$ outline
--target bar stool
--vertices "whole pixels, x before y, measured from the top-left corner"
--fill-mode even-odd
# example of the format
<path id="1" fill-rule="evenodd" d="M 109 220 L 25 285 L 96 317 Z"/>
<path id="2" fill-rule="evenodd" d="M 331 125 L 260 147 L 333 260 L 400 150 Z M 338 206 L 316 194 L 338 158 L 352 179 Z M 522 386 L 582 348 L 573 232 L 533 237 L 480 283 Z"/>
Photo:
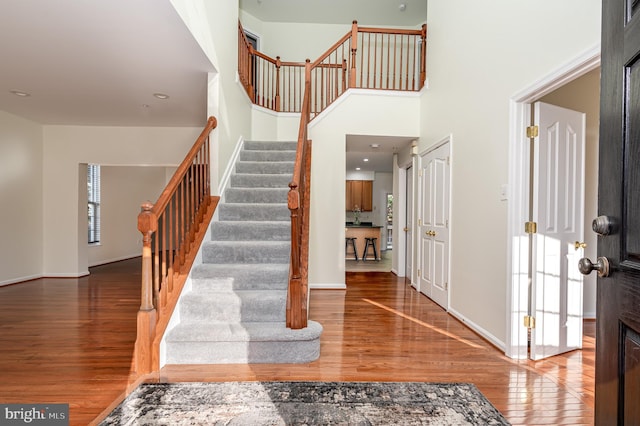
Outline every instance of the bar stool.
<path id="1" fill-rule="evenodd" d="M 350 243 L 353 250 L 354 259 L 357 261 L 359 260 L 357 253 L 355 241 L 358 238 L 354 237 L 345 237 L 345 256 L 346 254 L 347 256 Z"/>
<path id="2" fill-rule="evenodd" d="M 377 251 L 376 242 L 377 238 L 373 237 L 366 237 L 365 240 L 365 246 L 362 257 L 362 260 L 365 261 L 369 247 L 373 247 L 374 260 L 379 260 Z"/>

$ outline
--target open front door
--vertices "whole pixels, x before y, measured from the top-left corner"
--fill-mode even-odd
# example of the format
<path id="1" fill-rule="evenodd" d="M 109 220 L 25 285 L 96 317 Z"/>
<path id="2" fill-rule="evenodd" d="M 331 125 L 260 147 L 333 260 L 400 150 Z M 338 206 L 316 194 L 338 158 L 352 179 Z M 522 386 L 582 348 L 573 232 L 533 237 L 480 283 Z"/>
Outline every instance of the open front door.
<path id="1" fill-rule="evenodd" d="M 585 114 L 537 101 L 534 105 L 534 122 L 538 129 L 538 136 L 534 141 L 534 169 L 532 202 L 533 210 L 533 220 L 537 225 L 537 231 L 533 234 L 531 310 L 536 321 L 531 330 L 531 345 L 530 358 L 537 360 L 582 347 L 583 304 L 582 299 L 582 277 L 578 268 L 579 259 L 583 256 L 584 192 Z"/>
<path id="2" fill-rule="evenodd" d="M 603 0 L 599 169 L 598 217 L 592 227 L 598 234 L 598 259 L 584 259 L 581 264 L 584 273 L 598 270 L 595 390 L 595 425 L 640 425 L 640 405 L 637 398 L 640 393 L 640 5 L 637 1 Z"/>

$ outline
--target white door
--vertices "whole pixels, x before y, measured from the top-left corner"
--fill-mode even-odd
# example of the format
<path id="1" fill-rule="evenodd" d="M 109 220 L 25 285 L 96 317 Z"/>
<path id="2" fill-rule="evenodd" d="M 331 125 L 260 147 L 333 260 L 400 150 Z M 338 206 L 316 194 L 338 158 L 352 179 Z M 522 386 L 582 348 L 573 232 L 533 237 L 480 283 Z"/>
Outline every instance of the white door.
<path id="1" fill-rule="evenodd" d="M 406 207 L 405 250 L 405 274 L 409 279 L 412 286 L 416 288 L 416 284 L 412 268 L 413 252 L 412 248 L 413 246 L 413 181 L 413 166 L 406 169 Z"/>
<path id="2" fill-rule="evenodd" d="M 419 290 L 444 308 L 448 309 L 449 250 L 449 196 L 450 176 L 449 172 L 450 144 L 446 143 L 421 156 L 419 177 L 420 187 L 419 225 L 419 256 L 420 262 L 419 271 Z"/>
<path id="3" fill-rule="evenodd" d="M 537 360 L 582 347 L 582 276 L 578 269 L 578 261 L 583 255 L 584 215 L 585 114 L 537 101 L 534 105 L 534 120 L 539 132 L 534 144 L 533 169 L 533 219 L 537 224 L 537 231 L 534 235 L 534 243 L 532 261 L 532 282 L 531 305 L 536 324 L 531 331 L 531 358 Z"/>

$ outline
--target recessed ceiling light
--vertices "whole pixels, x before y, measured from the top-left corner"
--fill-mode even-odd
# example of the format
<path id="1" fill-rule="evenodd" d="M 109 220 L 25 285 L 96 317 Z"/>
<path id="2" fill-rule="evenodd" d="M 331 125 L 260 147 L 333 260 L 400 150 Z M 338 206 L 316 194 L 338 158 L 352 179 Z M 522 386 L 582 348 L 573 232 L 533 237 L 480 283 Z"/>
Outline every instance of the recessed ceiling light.
<path id="1" fill-rule="evenodd" d="M 370 160 L 368 158 L 364 158 L 363 160 L 364 162 L 368 162 Z"/>
<path id="2" fill-rule="evenodd" d="M 360 167 L 356 167 L 356 169 L 355 170 L 359 171 L 362 169 Z"/>
<path id="3" fill-rule="evenodd" d="M 401 3 L 399 6 L 399 10 L 402 12 L 404 12 L 405 11 L 407 6 L 406 5 L 405 3 Z"/>
<path id="4" fill-rule="evenodd" d="M 375 149 L 380 147 L 380 145 L 376 143 L 372 143 L 374 144 L 370 144 L 370 147 Z"/>
<path id="5" fill-rule="evenodd" d="M 162 93 L 154 93 L 153 96 L 159 99 L 164 100 L 169 98 L 169 95 Z"/>
<path id="6" fill-rule="evenodd" d="M 12 90 L 9 92 L 17 96 L 22 97 L 27 97 L 31 96 L 30 93 L 29 93 L 22 91 L 16 90 Z"/>

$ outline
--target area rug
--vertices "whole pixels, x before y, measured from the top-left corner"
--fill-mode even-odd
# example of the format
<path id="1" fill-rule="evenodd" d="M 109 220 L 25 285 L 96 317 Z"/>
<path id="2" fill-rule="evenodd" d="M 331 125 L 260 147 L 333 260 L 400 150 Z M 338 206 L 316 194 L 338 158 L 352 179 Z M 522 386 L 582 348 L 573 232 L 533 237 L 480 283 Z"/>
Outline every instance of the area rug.
<path id="1" fill-rule="evenodd" d="M 375 382 L 226 382 L 222 383 L 164 383 L 142 384 L 136 389 L 99 424 L 102 425 L 448 425 L 510 425 L 503 416 L 493 407 L 473 384 L 461 383 Z"/>

